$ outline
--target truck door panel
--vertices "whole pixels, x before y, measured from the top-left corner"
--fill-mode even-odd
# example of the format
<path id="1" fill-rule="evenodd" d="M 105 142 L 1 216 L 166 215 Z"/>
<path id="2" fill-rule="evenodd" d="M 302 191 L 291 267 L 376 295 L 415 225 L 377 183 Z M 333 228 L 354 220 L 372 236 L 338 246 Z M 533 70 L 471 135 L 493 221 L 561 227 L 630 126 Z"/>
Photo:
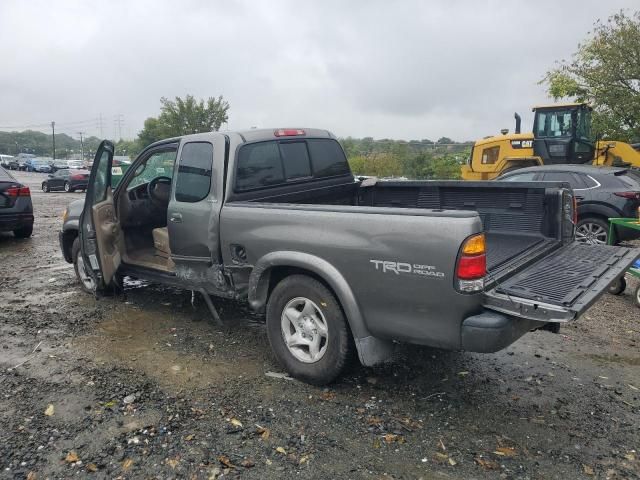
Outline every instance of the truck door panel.
<path id="1" fill-rule="evenodd" d="M 223 174 L 218 170 L 217 165 L 223 165 L 224 147 L 218 148 L 211 142 L 211 137 L 203 135 L 203 141 L 196 138 L 181 145 L 175 168 L 171 199 L 167 213 L 167 222 L 171 257 L 176 266 L 176 274 L 193 287 L 209 289 L 212 293 L 220 293 L 227 290 L 221 266 L 219 239 L 219 217 L 221 201 L 221 193 L 219 185 L 219 176 Z"/>

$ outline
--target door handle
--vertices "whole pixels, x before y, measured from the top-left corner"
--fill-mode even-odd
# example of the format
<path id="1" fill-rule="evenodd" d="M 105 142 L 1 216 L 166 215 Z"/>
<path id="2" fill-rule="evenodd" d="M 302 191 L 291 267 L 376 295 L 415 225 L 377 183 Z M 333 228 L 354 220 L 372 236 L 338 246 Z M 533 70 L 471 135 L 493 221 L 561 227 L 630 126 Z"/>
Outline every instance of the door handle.
<path id="1" fill-rule="evenodd" d="M 170 221 L 176 223 L 181 223 L 182 221 L 182 215 L 179 213 L 172 213 L 170 217 Z"/>

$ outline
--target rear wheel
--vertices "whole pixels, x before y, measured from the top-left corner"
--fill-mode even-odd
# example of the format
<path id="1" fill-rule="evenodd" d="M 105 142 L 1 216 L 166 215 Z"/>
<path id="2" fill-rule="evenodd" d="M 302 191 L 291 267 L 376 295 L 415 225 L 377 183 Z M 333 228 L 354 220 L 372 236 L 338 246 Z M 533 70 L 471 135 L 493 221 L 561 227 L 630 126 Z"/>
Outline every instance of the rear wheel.
<path id="1" fill-rule="evenodd" d="M 64 186 L 64 191 L 67 192 L 71 192 L 72 190 L 70 186 L 69 182 L 65 181 Z"/>
<path id="2" fill-rule="evenodd" d="M 31 237 L 33 229 L 33 225 L 28 225 L 30 226 L 23 227 L 19 229 L 14 230 L 13 232 L 15 237 L 18 238 L 27 238 Z"/>
<path id="3" fill-rule="evenodd" d="M 335 296 L 319 281 L 304 275 L 293 275 L 281 281 L 273 290 L 267 306 L 267 332 L 272 349 L 278 360 L 293 377 L 314 385 L 322 385 L 332 382 L 343 370 L 351 353 L 352 343 L 344 314 Z"/>
<path id="4" fill-rule="evenodd" d="M 640 286 L 638 286 L 635 291 L 634 300 L 635 303 L 637 307 L 640 307 Z"/>
<path id="5" fill-rule="evenodd" d="M 608 223 L 602 219 L 594 217 L 586 217 L 579 220 L 576 229 L 576 241 L 587 244 L 602 245 L 607 244 L 608 234 Z"/>

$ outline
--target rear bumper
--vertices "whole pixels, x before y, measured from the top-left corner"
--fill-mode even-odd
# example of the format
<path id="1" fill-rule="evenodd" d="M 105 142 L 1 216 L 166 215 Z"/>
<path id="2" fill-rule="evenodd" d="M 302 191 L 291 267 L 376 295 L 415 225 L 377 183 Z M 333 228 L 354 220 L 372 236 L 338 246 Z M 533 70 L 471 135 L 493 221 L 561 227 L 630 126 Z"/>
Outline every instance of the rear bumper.
<path id="1" fill-rule="evenodd" d="M 461 331 L 461 346 L 463 350 L 472 352 L 487 353 L 496 352 L 510 345 L 530 330 L 543 327 L 546 323 L 521 318 L 513 317 L 497 312 L 487 310 L 480 314 L 469 317 L 463 321 Z"/>
<path id="2" fill-rule="evenodd" d="M 33 225 L 34 221 L 34 218 L 32 214 L 6 214 L 0 213 L 0 231 L 11 231 Z"/>

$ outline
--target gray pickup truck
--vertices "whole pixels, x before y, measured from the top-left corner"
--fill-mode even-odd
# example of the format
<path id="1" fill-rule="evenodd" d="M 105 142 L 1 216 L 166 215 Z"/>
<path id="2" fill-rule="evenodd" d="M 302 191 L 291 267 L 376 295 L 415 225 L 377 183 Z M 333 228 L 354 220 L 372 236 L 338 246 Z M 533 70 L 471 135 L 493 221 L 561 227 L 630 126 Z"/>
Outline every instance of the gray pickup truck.
<path id="1" fill-rule="evenodd" d="M 314 384 L 326 384 L 339 375 L 355 348 L 362 363 L 369 366 L 387 359 L 396 341 L 477 352 L 494 352 L 506 347 L 528 331 L 576 320 L 639 255 L 638 249 L 574 243 L 575 207 L 571 188 L 559 183 L 354 180 L 341 146 L 330 132 L 317 129 L 263 129 L 238 132 L 212 132 L 159 141 L 145 149 L 124 174 L 113 167 L 114 144 L 104 140 L 96 154 L 85 200 L 69 205 L 59 240 L 66 260 L 74 263 L 83 289 L 101 292 L 126 275 L 202 292 L 207 295 L 247 300 L 256 311 L 266 312 L 268 339 L 277 358 L 292 376 Z M 112 175 L 123 175 L 115 189 L 111 183 Z"/>

